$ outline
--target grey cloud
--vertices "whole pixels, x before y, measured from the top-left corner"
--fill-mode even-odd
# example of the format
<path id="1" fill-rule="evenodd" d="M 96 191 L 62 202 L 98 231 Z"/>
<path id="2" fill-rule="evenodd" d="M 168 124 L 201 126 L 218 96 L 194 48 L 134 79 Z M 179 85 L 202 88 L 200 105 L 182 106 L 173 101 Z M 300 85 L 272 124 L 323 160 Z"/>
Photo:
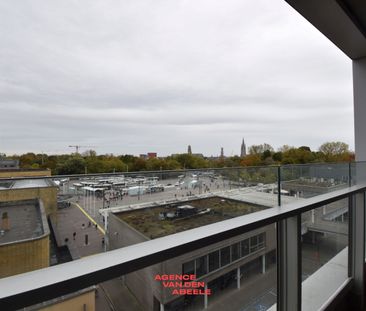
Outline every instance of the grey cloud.
<path id="1" fill-rule="evenodd" d="M 70 143 L 99 145 L 97 152 L 125 152 L 138 154 L 153 149 L 163 155 L 185 150 L 188 144 L 196 146 L 195 151 L 207 154 L 218 154 L 221 145 L 227 150 L 239 151 L 241 139 L 245 135 L 248 144 L 270 143 L 276 147 L 284 144 L 318 146 L 326 140 L 343 140 L 353 146 L 351 63 L 346 57 L 283 1 L 254 1 L 231 0 L 223 2 L 214 0 L 186 1 L 149 0 L 139 1 L 88 1 L 88 5 L 79 1 L 1 1 L 0 6 L 0 151 L 11 152 L 39 151 L 49 149 L 67 151 Z"/>

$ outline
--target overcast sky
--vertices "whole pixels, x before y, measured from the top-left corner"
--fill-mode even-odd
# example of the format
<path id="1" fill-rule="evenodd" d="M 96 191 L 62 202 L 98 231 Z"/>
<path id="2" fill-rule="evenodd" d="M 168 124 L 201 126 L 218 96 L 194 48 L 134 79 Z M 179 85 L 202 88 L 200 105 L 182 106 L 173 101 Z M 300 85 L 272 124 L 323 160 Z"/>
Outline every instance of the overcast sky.
<path id="1" fill-rule="evenodd" d="M 350 60 L 283 0 L 159 0 L 17 1 L 0 0 L 0 151 L 8 154 L 25 152 L 68 153 L 72 151 L 69 145 L 93 146 L 97 153 L 132 154 L 155 152 L 162 156 L 186 151 L 189 143 L 193 152 L 218 155 L 222 146 L 227 156 L 239 154 L 241 141 L 244 136 L 247 145 L 269 143 L 276 149 L 284 144 L 297 146 L 306 145 L 316 150 L 323 142 L 341 140 L 353 147 L 352 69 Z"/>

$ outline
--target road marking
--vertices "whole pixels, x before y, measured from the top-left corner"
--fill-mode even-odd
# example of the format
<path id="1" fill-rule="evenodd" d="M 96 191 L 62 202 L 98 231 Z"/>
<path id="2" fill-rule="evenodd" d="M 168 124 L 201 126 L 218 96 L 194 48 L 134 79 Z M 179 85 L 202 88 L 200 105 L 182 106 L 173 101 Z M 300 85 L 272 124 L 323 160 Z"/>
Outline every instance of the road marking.
<path id="1" fill-rule="evenodd" d="M 105 230 L 98 224 L 96 222 L 81 206 L 77 203 L 74 202 L 73 204 L 75 204 L 86 217 L 95 225 L 97 225 L 98 228 L 103 235 L 105 235 Z"/>

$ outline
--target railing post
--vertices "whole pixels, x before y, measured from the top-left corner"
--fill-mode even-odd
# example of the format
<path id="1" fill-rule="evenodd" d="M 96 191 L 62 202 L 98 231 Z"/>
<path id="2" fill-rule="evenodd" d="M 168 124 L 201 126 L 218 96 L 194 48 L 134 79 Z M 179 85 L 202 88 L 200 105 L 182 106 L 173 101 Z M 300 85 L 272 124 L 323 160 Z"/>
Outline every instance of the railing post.
<path id="1" fill-rule="evenodd" d="M 278 206 L 281 206 L 281 166 L 278 166 L 277 171 L 277 179 L 278 195 Z"/>
<path id="2" fill-rule="evenodd" d="M 241 176 L 240 172 L 240 168 L 237 169 L 238 177 L 238 189 L 242 188 L 241 187 L 241 177 L 239 176 Z"/>
<path id="3" fill-rule="evenodd" d="M 349 221 L 350 229 L 350 257 L 349 267 L 350 277 L 354 278 L 353 300 L 355 308 L 359 310 L 364 310 L 364 276 L 365 254 L 365 192 L 354 194 L 350 202 L 350 223 Z"/>
<path id="4" fill-rule="evenodd" d="M 352 173 L 351 168 L 352 170 L 351 163 L 350 161 L 348 164 L 348 179 L 349 177 L 348 182 L 349 187 L 353 186 L 352 185 Z"/>
<path id="5" fill-rule="evenodd" d="M 277 310 L 286 311 L 301 311 L 301 215 L 297 215 L 277 222 L 277 291 L 278 295 L 277 302 Z"/>

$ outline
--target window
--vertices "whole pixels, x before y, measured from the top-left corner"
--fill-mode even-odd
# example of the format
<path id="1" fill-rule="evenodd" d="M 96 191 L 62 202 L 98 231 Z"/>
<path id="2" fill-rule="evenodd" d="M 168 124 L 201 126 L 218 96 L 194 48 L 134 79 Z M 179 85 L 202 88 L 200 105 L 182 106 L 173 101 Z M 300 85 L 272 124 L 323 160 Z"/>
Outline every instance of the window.
<path id="1" fill-rule="evenodd" d="M 195 274 L 195 261 L 193 260 L 183 264 L 183 274 Z"/>
<path id="2" fill-rule="evenodd" d="M 254 236 L 250 238 L 250 252 L 253 252 L 257 250 L 258 248 L 258 236 Z"/>
<path id="3" fill-rule="evenodd" d="M 220 267 L 220 255 L 218 250 L 214 252 L 213 252 L 208 255 L 209 263 L 209 272 L 216 270 Z"/>
<path id="4" fill-rule="evenodd" d="M 260 234 L 250 238 L 250 252 L 253 252 L 259 249 L 264 247 L 265 245 L 265 233 L 262 233 Z"/>
<path id="5" fill-rule="evenodd" d="M 237 261 L 240 257 L 244 257 L 257 250 L 265 246 L 265 233 L 261 233 L 261 234 L 251 237 L 240 242 L 235 243 L 231 245 L 210 253 L 209 254 L 183 264 L 183 274 L 196 274 L 197 278 L 198 278 L 208 273 L 216 270 L 229 264 L 233 261 Z"/>
<path id="6" fill-rule="evenodd" d="M 228 246 L 229 247 L 225 247 L 220 250 L 221 266 L 222 267 L 230 263 L 230 247 Z"/>
<path id="7" fill-rule="evenodd" d="M 196 260 L 196 277 L 198 278 L 207 273 L 207 256 L 203 256 L 197 259 Z"/>
<path id="8" fill-rule="evenodd" d="M 239 259 L 240 255 L 240 243 L 236 243 L 232 245 L 231 246 L 231 261 L 235 261 L 235 260 Z"/>
<path id="9" fill-rule="evenodd" d="M 262 234 L 258 235 L 258 248 L 263 248 L 265 245 L 265 233 L 260 233 Z"/>
<path id="10" fill-rule="evenodd" d="M 249 253 L 249 239 L 245 239 L 247 240 L 241 241 L 241 257 L 247 256 Z"/>

